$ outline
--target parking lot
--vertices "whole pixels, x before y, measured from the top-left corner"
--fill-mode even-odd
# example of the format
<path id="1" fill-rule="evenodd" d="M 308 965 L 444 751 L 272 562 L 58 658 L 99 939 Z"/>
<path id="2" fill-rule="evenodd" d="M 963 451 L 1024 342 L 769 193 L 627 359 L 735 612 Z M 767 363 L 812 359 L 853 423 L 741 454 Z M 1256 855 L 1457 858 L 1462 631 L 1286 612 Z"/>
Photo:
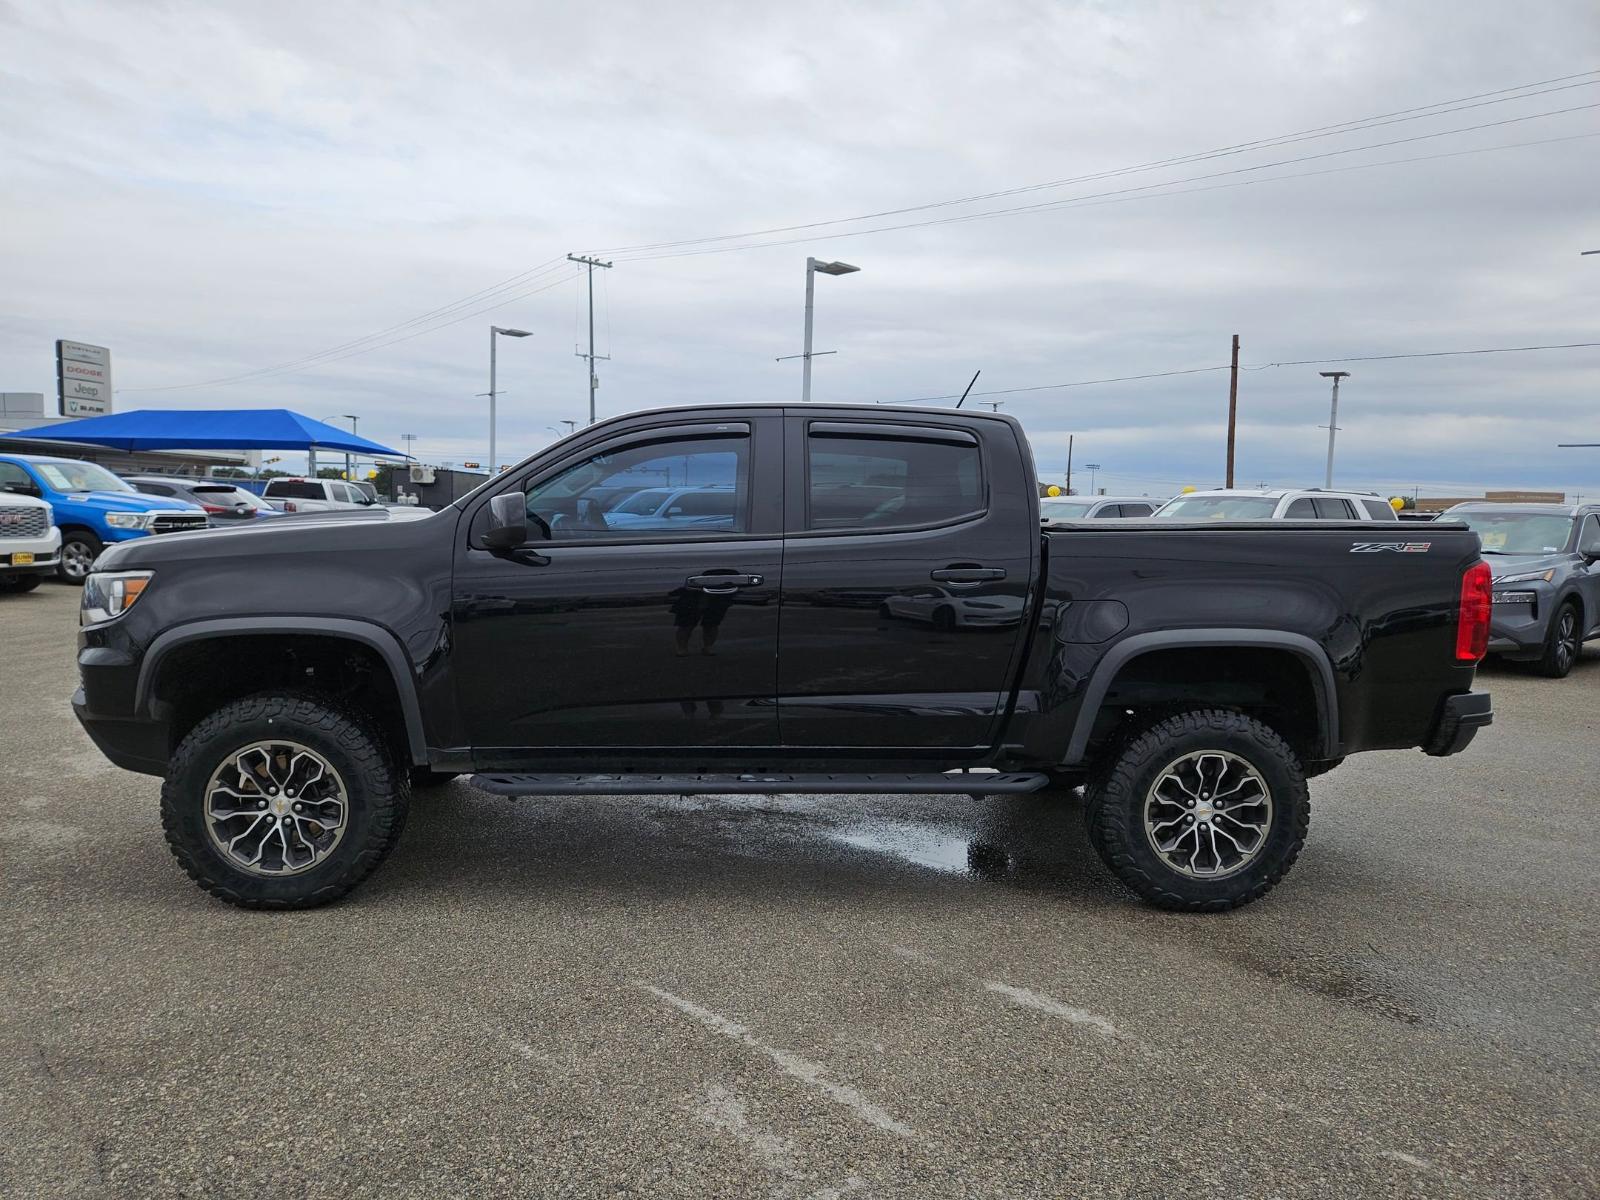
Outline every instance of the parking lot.
<path id="1" fill-rule="evenodd" d="M 1600 650 L 1560 683 L 1488 666 L 1498 721 L 1461 757 L 1373 753 L 1313 782 L 1312 838 L 1291 877 L 1263 902 L 1227 916 L 1178 917 L 1139 906 L 1104 870 L 1081 835 L 1077 806 L 1033 798 L 761 797 L 501 801 L 459 783 L 417 796 L 404 840 L 386 867 L 344 904 L 301 914 L 244 913 L 201 894 L 170 859 L 156 815 L 159 781 L 111 768 L 70 717 L 77 592 L 52 585 L 0 601 L 5 688 L 0 689 L 0 922 L 5 946 L 0 1017 L 0 1195 L 9 1196 L 1262 1196 L 1575 1196 L 1600 1194 L 1600 886 Z"/>

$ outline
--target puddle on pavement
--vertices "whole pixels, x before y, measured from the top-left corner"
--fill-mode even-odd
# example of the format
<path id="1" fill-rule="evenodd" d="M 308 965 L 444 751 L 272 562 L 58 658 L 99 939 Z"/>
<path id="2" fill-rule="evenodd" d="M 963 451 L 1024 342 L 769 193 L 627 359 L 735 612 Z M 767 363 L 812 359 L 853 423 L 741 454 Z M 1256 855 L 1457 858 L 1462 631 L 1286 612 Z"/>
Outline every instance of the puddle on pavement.
<path id="1" fill-rule="evenodd" d="M 887 855 L 908 863 L 944 873 L 977 875 L 984 878 L 993 878 L 1006 874 L 1010 868 L 1010 858 L 1002 848 L 934 826 L 911 823 L 898 823 L 830 830 L 826 836 L 834 842 L 857 849 Z"/>

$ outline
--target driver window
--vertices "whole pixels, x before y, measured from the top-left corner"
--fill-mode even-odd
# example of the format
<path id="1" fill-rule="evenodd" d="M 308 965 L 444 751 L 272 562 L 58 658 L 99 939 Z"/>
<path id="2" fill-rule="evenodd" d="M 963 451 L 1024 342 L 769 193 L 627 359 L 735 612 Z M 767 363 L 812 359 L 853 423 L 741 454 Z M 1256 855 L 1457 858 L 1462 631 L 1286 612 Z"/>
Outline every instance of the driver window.
<path id="1" fill-rule="evenodd" d="M 531 487 L 526 498 L 529 520 L 547 525 L 552 540 L 744 533 L 748 530 L 749 436 L 739 435 L 644 442 L 590 457 Z"/>

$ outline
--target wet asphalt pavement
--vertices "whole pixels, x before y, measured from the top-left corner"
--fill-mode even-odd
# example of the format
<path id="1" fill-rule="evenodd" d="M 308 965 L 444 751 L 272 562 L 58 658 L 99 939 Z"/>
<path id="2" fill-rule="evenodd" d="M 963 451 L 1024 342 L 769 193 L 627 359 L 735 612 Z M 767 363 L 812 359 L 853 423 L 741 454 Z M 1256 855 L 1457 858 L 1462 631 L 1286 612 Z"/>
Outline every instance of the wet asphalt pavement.
<path id="1" fill-rule="evenodd" d="M 308 913 L 253 915 L 196 890 L 167 853 L 156 812 L 158 782 L 107 765 L 71 720 L 76 592 L 53 585 L 0 604 L 0 1197 L 201 1196 L 1080 1197 L 1597 1196 L 1600 1180 L 1600 648 L 1562 683 L 1487 667 L 1498 722 L 1462 756 L 1441 762 L 1414 752 L 1364 755 L 1314 783 L 1311 841 L 1289 879 L 1263 902 L 1228 916 L 1175 916 L 1140 907 L 1103 869 L 1083 839 L 1078 805 L 1030 798 L 820 797 L 502 801 L 458 783 L 418 795 L 403 842 L 381 872 L 340 906 Z"/>

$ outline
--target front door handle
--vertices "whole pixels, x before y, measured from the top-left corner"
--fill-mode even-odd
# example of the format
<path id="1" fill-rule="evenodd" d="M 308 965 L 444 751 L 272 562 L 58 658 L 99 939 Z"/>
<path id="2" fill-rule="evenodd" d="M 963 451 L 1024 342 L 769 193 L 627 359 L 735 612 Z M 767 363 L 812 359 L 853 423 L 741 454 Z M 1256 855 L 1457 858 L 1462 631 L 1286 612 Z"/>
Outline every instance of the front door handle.
<path id="1" fill-rule="evenodd" d="M 930 578 L 937 582 L 949 583 L 956 586 L 971 585 L 986 581 L 999 580 L 1006 578 L 1006 570 L 1002 568 L 987 568 L 975 566 L 956 565 L 943 569 L 937 569 L 930 572 Z"/>
<path id="2" fill-rule="evenodd" d="M 699 589 L 710 595 L 732 594 L 740 588 L 761 586 L 765 578 L 757 574 L 733 574 L 711 574 L 691 576 L 686 579 L 686 586 Z"/>

